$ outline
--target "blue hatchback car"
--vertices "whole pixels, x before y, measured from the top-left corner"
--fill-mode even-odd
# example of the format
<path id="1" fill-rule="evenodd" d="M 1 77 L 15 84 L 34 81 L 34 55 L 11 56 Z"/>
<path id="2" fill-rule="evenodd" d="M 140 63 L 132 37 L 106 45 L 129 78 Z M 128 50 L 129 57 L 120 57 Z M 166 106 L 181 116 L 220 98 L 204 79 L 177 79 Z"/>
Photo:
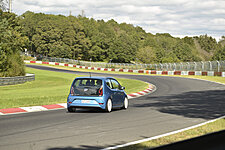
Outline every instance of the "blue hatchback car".
<path id="1" fill-rule="evenodd" d="M 78 108 L 84 108 L 91 107 L 100 108 L 106 111 L 106 112 L 110 112 L 114 108 L 122 108 L 127 109 L 128 107 L 128 99 L 127 95 L 124 90 L 125 88 L 126 87 L 122 87 L 119 82 L 115 79 L 111 77 L 77 77 L 73 82 L 71 86 L 70 93 L 67 100 L 67 106 L 68 112 L 75 112 L 77 107 Z"/>

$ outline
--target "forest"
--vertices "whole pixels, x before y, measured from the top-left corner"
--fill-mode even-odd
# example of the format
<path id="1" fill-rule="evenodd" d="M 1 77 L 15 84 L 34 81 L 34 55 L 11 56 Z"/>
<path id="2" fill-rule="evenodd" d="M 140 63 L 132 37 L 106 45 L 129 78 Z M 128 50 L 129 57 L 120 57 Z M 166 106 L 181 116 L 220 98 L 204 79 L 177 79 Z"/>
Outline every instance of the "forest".
<path id="1" fill-rule="evenodd" d="M 7 68 L 10 68 L 10 64 L 15 60 L 10 58 L 17 57 L 20 51 L 24 52 L 26 50 L 34 56 L 38 58 L 47 56 L 48 57 L 70 58 L 71 59 L 101 62 L 128 63 L 156 63 L 179 62 L 198 61 L 221 60 L 225 60 L 225 36 L 221 37 L 220 41 L 216 41 L 213 37 L 207 35 L 207 34 L 194 37 L 175 38 L 168 33 L 158 33 L 154 35 L 150 33 L 148 33 L 139 26 L 135 26 L 131 24 L 123 23 L 119 24 L 114 19 L 107 21 L 101 20 L 97 20 L 80 15 L 76 16 L 71 16 L 56 15 L 40 13 L 36 13 L 28 11 L 19 16 L 12 13 L 4 12 L 0 9 L 0 60 L 0 72 L 6 72 Z M 17 58 L 17 60 L 22 61 L 21 59 Z"/>
<path id="2" fill-rule="evenodd" d="M 107 21 L 84 17 L 80 15 L 76 16 L 71 16 L 55 15 L 39 13 L 34 13 L 29 11 L 18 17 L 20 26 L 22 27 L 21 34 L 29 39 L 26 44 L 26 48 L 34 54 L 43 56 L 54 57 L 69 58 L 79 60 L 87 60 L 109 62 L 110 58 L 113 62 L 118 63 L 122 62 L 125 63 L 135 62 L 144 63 L 156 63 L 177 62 L 198 61 L 219 60 L 224 59 L 224 54 L 220 54 L 224 49 L 224 43 L 225 39 L 223 36 L 222 39 L 219 43 L 213 38 L 207 35 L 201 35 L 197 37 L 173 38 L 169 33 L 158 33 L 154 35 L 150 33 L 146 33 L 141 27 L 130 24 L 123 23 L 119 24 L 114 20 Z"/>

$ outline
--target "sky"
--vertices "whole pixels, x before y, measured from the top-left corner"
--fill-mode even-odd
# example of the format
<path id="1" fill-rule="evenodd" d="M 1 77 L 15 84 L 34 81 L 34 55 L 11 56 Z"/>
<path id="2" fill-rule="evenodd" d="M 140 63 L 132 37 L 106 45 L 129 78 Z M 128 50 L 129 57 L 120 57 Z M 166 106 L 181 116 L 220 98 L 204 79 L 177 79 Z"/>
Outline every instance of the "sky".
<path id="1" fill-rule="evenodd" d="M 119 23 L 126 23 L 131 24 L 142 27 L 145 31 L 153 34 L 160 33 L 168 33 L 175 37 L 194 36 L 204 35 L 207 34 L 217 39 L 217 41 L 222 37 L 220 36 L 225 36 L 225 0 L 12 0 L 12 11 L 18 15 L 20 15 L 29 10 L 36 13 L 40 12 L 50 14 L 59 14 L 68 16 L 71 13 L 74 17 L 82 13 L 82 9 L 86 17 L 91 18 L 98 20 L 104 19 L 105 21 L 113 19 Z"/>

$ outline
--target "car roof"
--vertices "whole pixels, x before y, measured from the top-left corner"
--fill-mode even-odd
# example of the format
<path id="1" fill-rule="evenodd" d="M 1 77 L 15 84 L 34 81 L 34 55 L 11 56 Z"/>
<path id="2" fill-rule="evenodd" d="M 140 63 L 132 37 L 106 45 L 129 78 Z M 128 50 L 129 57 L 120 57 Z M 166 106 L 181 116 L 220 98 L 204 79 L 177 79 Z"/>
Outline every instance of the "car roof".
<path id="1" fill-rule="evenodd" d="M 91 76 L 88 76 L 84 77 L 78 77 L 75 79 L 98 79 L 102 80 L 111 79 L 115 79 L 112 77 L 103 77 L 93 76 L 89 77 Z"/>

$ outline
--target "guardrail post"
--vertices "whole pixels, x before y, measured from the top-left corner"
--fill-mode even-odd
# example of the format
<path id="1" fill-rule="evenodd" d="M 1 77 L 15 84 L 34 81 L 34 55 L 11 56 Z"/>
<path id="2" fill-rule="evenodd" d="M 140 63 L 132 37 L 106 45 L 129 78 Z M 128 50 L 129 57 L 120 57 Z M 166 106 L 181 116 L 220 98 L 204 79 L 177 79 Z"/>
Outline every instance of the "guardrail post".
<path id="1" fill-rule="evenodd" d="M 155 65 L 155 70 L 157 70 L 157 64 L 153 64 Z"/>
<path id="2" fill-rule="evenodd" d="M 174 63 L 174 69 L 173 69 L 175 72 L 176 68 L 176 63 Z"/>
<path id="3" fill-rule="evenodd" d="M 211 72 L 212 70 L 212 65 L 211 61 L 209 61 L 210 69 Z"/>
<path id="4" fill-rule="evenodd" d="M 152 71 L 152 64 L 150 64 L 150 68 Z"/>
<path id="5" fill-rule="evenodd" d="M 195 66 L 194 67 L 194 71 L 196 71 L 197 65 L 196 61 L 195 63 L 194 61 Z"/>
<path id="6" fill-rule="evenodd" d="M 187 62 L 187 68 L 186 66 L 188 72 L 189 69 L 190 71 L 190 64 L 191 63 Z"/>
<path id="7" fill-rule="evenodd" d="M 170 69 L 169 68 L 170 72 L 172 69 L 172 65 L 173 64 L 169 63 Z"/>
<path id="8" fill-rule="evenodd" d="M 162 71 L 163 66 L 160 62 L 160 67 Z"/>
<path id="9" fill-rule="evenodd" d="M 217 64 L 218 70 L 216 71 L 220 72 L 220 63 L 221 62 L 217 61 Z"/>
<path id="10" fill-rule="evenodd" d="M 169 64 L 165 63 L 166 67 L 166 70 L 168 70 L 168 65 Z"/>
<path id="11" fill-rule="evenodd" d="M 205 62 L 201 61 L 202 65 L 202 71 L 204 71 L 204 63 Z"/>

